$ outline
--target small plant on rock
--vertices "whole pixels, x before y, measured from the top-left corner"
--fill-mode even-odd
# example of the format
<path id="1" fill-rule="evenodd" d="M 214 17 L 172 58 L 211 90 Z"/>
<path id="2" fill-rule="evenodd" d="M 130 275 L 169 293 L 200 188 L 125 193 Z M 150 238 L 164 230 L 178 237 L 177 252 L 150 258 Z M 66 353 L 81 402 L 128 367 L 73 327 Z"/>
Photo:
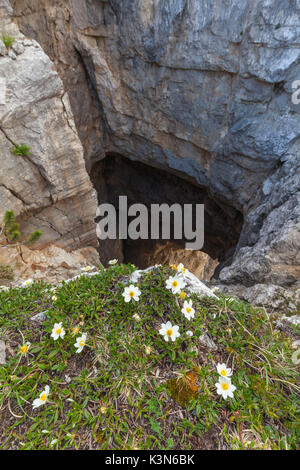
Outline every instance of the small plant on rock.
<path id="1" fill-rule="evenodd" d="M 31 147 L 23 143 L 19 144 L 21 145 L 14 144 L 14 146 L 10 148 L 10 152 L 15 155 L 22 156 L 28 156 L 30 152 Z"/>
<path id="2" fill-rule="evenodd" d="M 9 35 L 1 34 L 1 37 L 2 41 L 8 50 L 9 48 L 10 50 L 10 46 L 11 47 L 15 40 L 15 38 L 14 37 Z"/>
<path id="3" fill-rule="evenodd" d="M 4 241 L 4 247 L 11 243 L 15 243 L 19 241 L 21 237 L 20 228 L 19 230 L 19 225 L 16 221 L 13 211 L 9 210 L 5 212 L 3 220 L 3 224 L 1 234 L 4 233 L 6 239 L 0 240 L 0 243 Z M 35 230 L 37 231 L 32 232 L 29 236 L 23 243 L 30 244 L 34 243 L 41 237 L 42 233 L 40 230 Z"/>

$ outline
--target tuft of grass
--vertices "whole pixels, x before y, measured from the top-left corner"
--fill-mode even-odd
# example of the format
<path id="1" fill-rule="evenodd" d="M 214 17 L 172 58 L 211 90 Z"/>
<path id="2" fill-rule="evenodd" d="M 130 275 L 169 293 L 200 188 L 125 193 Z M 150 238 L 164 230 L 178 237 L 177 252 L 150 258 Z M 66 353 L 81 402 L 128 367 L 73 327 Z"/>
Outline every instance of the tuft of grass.
<path id="1" fill-rule="evenodd" d="M 9 35 L 1 34 L 1 38 L 3 42 L 7 49 L 11 49 L 10 48 L 14 42 L 15 40 L 15 38 L 14 37 Z"/>
<path id="2" fill-rule="evenodd" d="M 139 302 L 125 304 L 122 293 L 135 267 L 131 265 L 115 265 L 91 277 L 84 275 L 73 281 L 57 286 L 56 299 L 45 282 L 36 282 L 29 287 L 0 292 L 0 338 L 7 344 L 7 363 L 0 368 L 0 449 L 217 449 L 221 446 L 230 449 L 260 448 L 283 449 L 296 449 L 299 445 L 299 430 L 296 425 L 299 400 L 298 370 L 291 360 L 291 340 L 276 328 L 276 317 L 240 301 L 231 301 L 221 294 L 219 299 L 200 298 L 195 294 L 190 295 L 196 312 L 194 318 L 188 321 L 181 312 L 183 301 L 165 288 L 165 280 L 174 272 L 168 267 L 158 267 L 144 275 L 138 282 L 141 293 Z M 217 362 L 224 362 L 233 369 L 232 381 L 237 388 L 233 399 L 223 400 L 216 392 L 215 384 L 219 378 L 216 369 Z M 158 332 L 161 324 L 169 320 L 179 326 L 180 337 L 174 342 L 166 342 Z M 81 354 L 76 354 L 72 329 L 78 325 L 81 333 L 87 333 L 87 343 Z M 48 402 L 36 410 L 32 410 L 32 403 L 48 383 L 50 390 Z M 65 338 L 55 341 L 50 337 L 54 322 L 62 322 L 66 333 Z M 218 347 L 213 353 L 199 342 L 199 335 L 208 334 Z M 32 343 L 28 355 L 22 358 L 18 351 L 20 345 L 28 341 Z M 34 322 L 30 317 L 45 310 L 48 318 L 41 324 Z M 177 400 L 171 385 L 181 384 L 177 389 Z M 187 330 L 194 332 L 192 338 L 186 335 Z M 182 384 L 189 393 L 182 394 Z M 136 313 L 141 319 L 133 318 Z"/>
<path id="3" fill-rule="evenodd" d="M 22 143 L 19 145 L 15 144 L 14 146 L 10 148 L 10 152 L 15 155 L 20 156 L 28 156 L 30 152 L 31 149 L 32 148 L 27 145 L 23 143 Z"/>

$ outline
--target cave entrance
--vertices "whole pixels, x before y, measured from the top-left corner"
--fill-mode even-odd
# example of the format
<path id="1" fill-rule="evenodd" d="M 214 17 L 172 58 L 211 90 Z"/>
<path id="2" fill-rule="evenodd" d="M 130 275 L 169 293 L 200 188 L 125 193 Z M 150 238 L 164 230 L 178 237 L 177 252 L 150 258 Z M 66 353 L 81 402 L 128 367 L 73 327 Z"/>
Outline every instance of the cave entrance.
<path id="1" fill-rule="evenodd" d="M 128 199 L 128 206 L 137 203 L 142 203 L 150 209 L 151 204 L 186 204 L 204 204 L 205 209 L 204 240 L 204 245 L 201 251 L 186 250 L 184 240 L 150 240 L 109 240 L 99 240 L 99 249 L 101 261 L 105 267 L 110 259 L 116 258 L 121 262 L 130 262 L 142 269 L 155 264 L 177 264 L 181 262 L 192 272 L 202 280 L 210 280 L 219 265 L 230 260 L 238 241 L 243 222 L 243 217 L 238 211 L 217 201 L 210 196 L 207 190 L 168 172 L 129 159 L 117 154 L 108 154 L 104 159 L 94 164 L 90 174 L 92 182 L 97 192 L 99 204 L 108 203 L 112 204 L 117 210 L 119 205 L 119 195 L 125 195 Z"/>

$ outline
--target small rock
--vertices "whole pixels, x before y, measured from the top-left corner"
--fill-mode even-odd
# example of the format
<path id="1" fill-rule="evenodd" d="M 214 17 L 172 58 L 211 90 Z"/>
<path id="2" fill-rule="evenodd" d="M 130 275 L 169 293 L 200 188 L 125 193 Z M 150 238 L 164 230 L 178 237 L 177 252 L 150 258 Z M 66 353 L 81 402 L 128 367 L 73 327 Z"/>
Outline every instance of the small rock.
<path id="1" fill-rule="evenodd" d="M 23 44 L 21 42 L 17 41 L 12 44 L 12 48 L 13 52 L 17 55 L 21 55 L 24 52 L 25 48 Z"/>
<path id="2" fill-rule="evenodd" d="M 6 47 L 2 41 L 1 39 L 0 41 L 0 56 L 4 56 L 8 54 L 8 51 Z"/>
<path id="3" fill-rule="evenodd" d="M 211 339 L 207 333 L 205 333 L 199 337 L 199 341 L 201 345 L 212 351 L 216 351 L 218 348 L 214 341 Z"/>
<path id="4" fill-rule="evenodd" d="M 41 323 L 45 321 L 48 317 L 49 316 L 45 314 L 49 311 L 45 310 L 47 311 L 40 312 L 30 318 L 32 319 L 30 320 L 35 321 Z"/>
<path id="5" fill-rule="evenodd" d="M 11 49 L 8 54 L 11 59 L 16 60 L 17 56 L 12 49 Z"/>
<path id="6" fill-rule="evenodd" d="M 32 41 L 28 39 L 24 39 L 23 41 L 23 45 L 27 47 L 32 46 Z"/>
<path id="7" fill-rule="evenodd" d="M 0 364 L 2 365 L 6 364 L 6 351 L 5 342 L 1 340 L 0 341 Z"/>

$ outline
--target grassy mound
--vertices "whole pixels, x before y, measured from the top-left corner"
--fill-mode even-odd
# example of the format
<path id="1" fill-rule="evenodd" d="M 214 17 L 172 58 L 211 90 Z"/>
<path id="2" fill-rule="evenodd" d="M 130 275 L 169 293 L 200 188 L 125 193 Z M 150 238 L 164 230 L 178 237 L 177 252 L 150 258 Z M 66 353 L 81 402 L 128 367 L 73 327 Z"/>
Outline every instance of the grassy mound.
<path id="1" fill-rule="evenodd" d="M 229 300 L 222 296 L 218 300 L 187 295 L 196 311 L 194 318 L 188 321 L 181 312 L 183 300 L 166 289 L 166 279 L 175 272 L 169 267 L 157 268 L 145 275 L 138 283 L 141 293 L 139 300 L 125 303 L 122 294 L 135 267 L 131 265 L 116 265 L 92 277 L 82 276 L 77 280 L 62 284 L 54 293 L 48 284 L 37 282 L 28 287 L 0 292 L 0 339 L 6 342 L 7 363 L 0 367 L 0 449 L 207 449 L 230 448 L 294 449 L 298 446 L 296 425 L 297 399 L 297 367 L 291 360 L 292 353 L 291 340 L 275 328 L 275 321 L 262 309 L 254 309 L 245 303 Z M 215 384 L 218 380 L 217 363 L 225 363 L 233 369 L 232 383 L 236 386 L 233 398 L 224 399 L 216 393 Z M 167 343 L 159 332 L 161 324 L 169 321 L 179 326 L 180 337 Z M 32 404 L 47 385 L 50 389 L 47 402 L 34 410 Z M 61 321 L 66 336 L 55 341 L 51 336 L 53 325 Z M 74 344 L 80 333 L 87 333 L 87 341 L 81 353 L 77 353 Z M 217 346 L 211 350 L 199 342 L 199 336 L 207 333 Z M 47 309 L 47 317 L 41 324 L 33 321 L 31 317 Z M 27 355 L 21 355 L 19 348 L 27 342 L 31 343 Z M 79 327 L 79 334 L 73 335 L 73 327 Z M 189 329 L 194 336 L 186 335 Z"/>

